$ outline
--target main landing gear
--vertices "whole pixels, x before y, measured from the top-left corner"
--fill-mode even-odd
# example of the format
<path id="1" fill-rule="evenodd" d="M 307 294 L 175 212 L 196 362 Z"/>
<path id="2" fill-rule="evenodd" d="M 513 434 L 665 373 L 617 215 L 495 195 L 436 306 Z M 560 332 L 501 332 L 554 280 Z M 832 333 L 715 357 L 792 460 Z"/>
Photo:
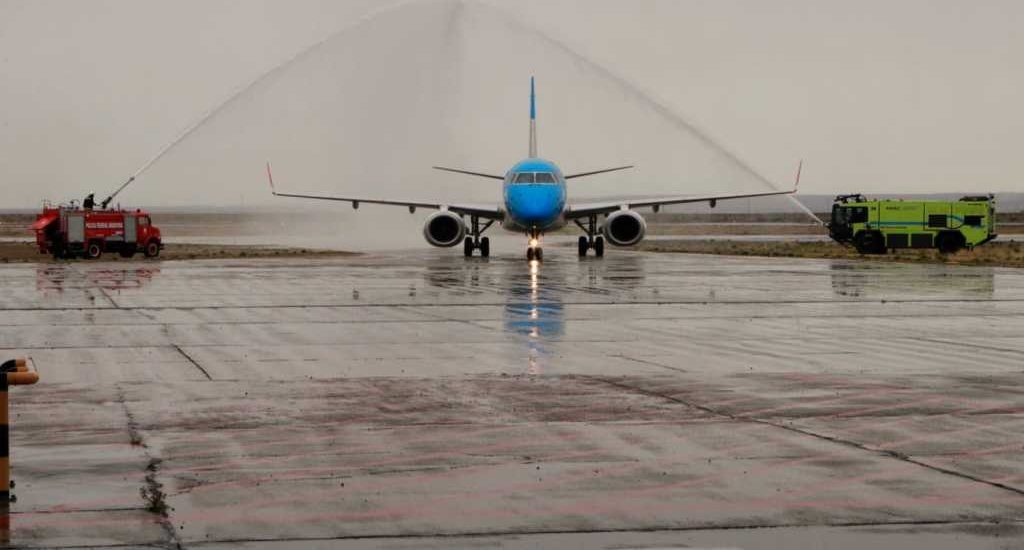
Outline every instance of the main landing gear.
<path id="1" fill-rule="evenodd" d="M 489 243 L 489 237 L 480 237 L 494 222 L 494 220 L 488 220 L 481 228 L 479 216 L 471 216 L 471 235 L 464 238 L 464 256 L 471 257 L 474 250 L 479 250 L 481 257 L 485 258 L 489 257 L 490 248 Z"/>
<path id="2" fill-rule="evenodd" d="M 584 236 L 580 236 L 578 242 L 578 253 L 580 257 L 586 257 L 588 250 L 592 249 L 596 257 L 603 257 L 604 251 L 604 238 L 598 234 L 595 238 L 597 231 L 597 216 L 592 214 L 589 218 L 586 226 L 577 219 L 573 221 L 588 235 Z"/>

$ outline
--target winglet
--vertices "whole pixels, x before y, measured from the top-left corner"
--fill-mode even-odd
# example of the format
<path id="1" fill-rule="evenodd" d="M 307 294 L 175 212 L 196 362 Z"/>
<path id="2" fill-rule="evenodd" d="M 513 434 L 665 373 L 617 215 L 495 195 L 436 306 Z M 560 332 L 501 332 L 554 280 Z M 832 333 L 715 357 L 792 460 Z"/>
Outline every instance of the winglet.
<path id="1" fill-rule="evenodd" d="M 803 160 L 801 159 L 799 162 L 794 185 L 793 194 L 797 192 L 799 186 L 802 169 Z"/>
<path id="2" fill-rule="evenodd" d="M 266 168 L 269 184 L 273 195 L 277 195 L 274 185 L 270 163 L 268 161 L 266 164 Z"/>

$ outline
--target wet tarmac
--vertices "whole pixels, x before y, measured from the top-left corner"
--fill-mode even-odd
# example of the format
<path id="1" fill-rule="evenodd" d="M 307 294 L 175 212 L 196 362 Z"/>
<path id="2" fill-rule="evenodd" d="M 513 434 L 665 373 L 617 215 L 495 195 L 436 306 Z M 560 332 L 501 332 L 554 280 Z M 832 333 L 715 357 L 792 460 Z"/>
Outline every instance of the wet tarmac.
<path id="1" fill-rule="evenodd" d="M 144 546 L 198 548 L 864 548 L 1024 548 L 1024 271 L 999 268 L 612 252 L 603 259 L 577 259 L 570 249 L 550 249 L 543 265 L 532 267 L 513 255 L 468 260 L 450 251 L 421 250 L 346 258 L 0 265 L 0 346 L 5 356 L 32 355 L 42 376 L 39 385 L 11 389 L 13 490 L 12 547 Z"/>

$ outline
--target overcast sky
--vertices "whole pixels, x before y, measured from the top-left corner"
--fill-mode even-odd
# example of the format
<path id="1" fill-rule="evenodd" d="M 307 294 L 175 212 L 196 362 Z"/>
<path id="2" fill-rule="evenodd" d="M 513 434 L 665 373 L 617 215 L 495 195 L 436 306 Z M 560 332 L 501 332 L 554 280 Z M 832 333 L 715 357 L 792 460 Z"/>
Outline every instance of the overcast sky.
<path id="1" fill-rule="evenodd" d="M 657 121 L 659 103 L 737 155 L 775 184 L 788 185 L 798 160 L 806 159 L 802 193 L 852 192 L 1024 191 L 1024 1 L 493 1 L 499 10 L 477 8 L 474 1 L 426 0 L 379 16 L 351 35 L 330 41 L 293 71 L 259 90 L 155 165 L 124 200 L 148 205 L 266 203 L 262 161 L 273 158 L 294 182 L 293 188 L 427 197 L 417 171 L 433 163 L 457 163 L 500 173 L 525 150 L 524 88 L 528 75 L 538 73 L 541 94 L 541 150 L 570 170 L 641 161 L 648 169 L 626 177 L 626 190 L 611 179 L 594 186 L 602 192 L 632 191 L 639 182 L 653 181 L 659 193 L 687 180 L 714 181 L 717 190 L 760 185 L 753 178 L 745 184 L 724 168 L 697 167 L 701 163 L 725 162 L 703 157 L 692 137 L 670 135 L 679 126 Z M 0 1 L 0 186 L 2 207 L 36 207 L 42 199 L 75 199 L 89 189 L 102 196 L 137 169 L 187 125 L 232 94 L 237 88 L 380 7 L 378 1 L 257 0 Z M 444 193 L 459 194 L 463 184 L 479 199 L 485 183 L 461 180 L 442 184 Z M 515 25 L 530 27 L 574 52 L 573 57 Z M 379 187 L 369 181 L 379 173 L 401 183 Z M 442 74 L 445 85 L 421 87 L 430 73 Z M 508 13 L 517 23 L 501 23 L 495 13 Z"/>

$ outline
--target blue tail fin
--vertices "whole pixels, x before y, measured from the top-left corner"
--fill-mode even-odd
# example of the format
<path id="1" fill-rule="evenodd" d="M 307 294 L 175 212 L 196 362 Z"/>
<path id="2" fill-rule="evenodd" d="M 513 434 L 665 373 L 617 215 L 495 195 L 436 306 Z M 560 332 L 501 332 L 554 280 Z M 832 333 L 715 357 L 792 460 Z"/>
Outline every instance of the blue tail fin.
<path id="1" fill-rule="evenodd" d="M 537 158 L 536 122 L 536 102 L 534 81 L 534 77 L 531 76 L 530 85 L 530 126 L 529 149 L 529 158 Z"/>

